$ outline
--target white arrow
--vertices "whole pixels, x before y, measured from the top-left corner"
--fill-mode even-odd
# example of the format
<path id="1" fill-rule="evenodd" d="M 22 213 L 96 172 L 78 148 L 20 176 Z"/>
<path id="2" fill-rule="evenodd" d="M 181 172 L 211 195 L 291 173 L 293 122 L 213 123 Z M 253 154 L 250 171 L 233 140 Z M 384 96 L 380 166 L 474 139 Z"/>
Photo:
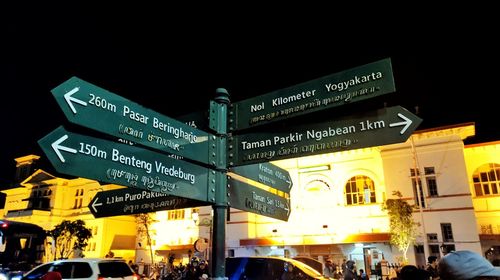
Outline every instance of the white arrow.
<path id="1" fill-rule="evenodd" d="M 97 203 L 98 199 L 98 197 L 96 197 L 95 201 L 91 204 L 93 205 L 91 205 L 95 213 L 96 213 L 98 212 L 96 208 L 96 206 L 101 206 L 104 204 L 102 203 Z"/>
<path id="2" fill-rule="evenodd" d="M 412 123 L 412 120 L 411 120 L 403 115 L 404 114 L 398 113 L 398 116 L 404 120 L 405 121 L 394 123 L 389 124 L 390 127 L 400 126 L 404 125 L 403 129 L 400 132 L 400 134 L 403 134 L 408 128 Z"/>
<path id="3" fill-rule="evenodd" d="M 76 87 L 65 94 L 64 93 L 64 97 L 70 108 L 75 115 L 77 113 L 75 107 L 73 106 L 73 102 L 77 103 L 84 106 L 87 106 L 87 103 L 79 99 L 72 97 L 73 94 L 79 91 L 80 87 Z"/>
<path id="4" fill-rule="evenodd" d="M 288 183 L 288 188 L 291 189 L 293 185 L 293 182 L 291 180 L 287 180 L 284 182 Z"/>
<path id="5" fill-rule="evenodd" d="M 51 146 L 55 152 L 58 157 L 59 157 L 60 161 L 64 163 L 66 161 L 60 152 L 60 150 L 76 154 L 77 152 L 77 150 L 72 148 L 69 148 L 65 146 L 61 146 L 60 143 L 64 142 L 68 137 L 68 135 L 63 135 L 63 136 L 51 144 Z"/>

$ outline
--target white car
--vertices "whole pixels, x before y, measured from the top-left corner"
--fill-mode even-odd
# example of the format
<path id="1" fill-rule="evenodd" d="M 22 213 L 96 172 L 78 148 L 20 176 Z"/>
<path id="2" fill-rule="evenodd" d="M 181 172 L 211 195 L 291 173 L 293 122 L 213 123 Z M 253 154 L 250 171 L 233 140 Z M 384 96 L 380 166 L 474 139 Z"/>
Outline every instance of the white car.
<path id="1" fill-rule="evenodd" d="M 56 270 L 60 272 L 63 280 L 139 280 L 139 277 L 125 261 L 120 259 L 104 258 L 78 258 L 74 259 L 69 259 L 52 261 L 38 266 L 23 275 L 22 280 L 38 280 L 47 272 Z"/>

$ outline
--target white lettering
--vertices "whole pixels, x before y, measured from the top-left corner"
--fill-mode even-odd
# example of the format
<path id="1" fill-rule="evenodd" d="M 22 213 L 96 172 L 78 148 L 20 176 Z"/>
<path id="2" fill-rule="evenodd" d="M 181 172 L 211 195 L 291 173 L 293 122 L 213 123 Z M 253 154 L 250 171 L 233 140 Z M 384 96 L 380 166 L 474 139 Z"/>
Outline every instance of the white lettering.
<path id="1" fill-rule="evenodd" d="M 117 149 L 113 148 L 112 152 L 112 156 L 111 160 L 115 162 L 118 162 L 122 164 L 142 169 L 146 170 L 147 173 L 151 173 L 152 169 L 152 164 L 149 162 L 143 161 L 145 160 L 136 159 L 135 156 L 127 156 L 120 154 L 120 153 Z"/>
<path id="2" fill-rule="evenodd" d="M 148 117 L 137 112 L 132 111 L 129 107 L 124 105 L 123 108 L 123 112 L 122 116 L 130 118 L 132 120 L 145 124 L 147 124 L 149 117 Z"/>
<path id="3" fill-rule="evenodd" d="M 283 105 L 289 103 L 295 102 L 299 100 L 308 98 L 314 96 L 316 90 L 312 90 L 310 91 L 304 91 L 301 93 L 285 97 L 279 97 L 272 100 L 272 106 L 274 107 Z"/>
<path id="4" fill-rule="evenodd" d="M 327 92 L 333 92 L 337 91 L 340 92 L 349 88 L 349 87 L 358 85 L 377 80 L 382 78 L 383 76 L 381 72 L 375 72 L 377 73 L 372 72 L 371 74 L 364 75 L 360 77 L 361 76 L 355 76 L 351 79 L 350 80 L 342 81 L 338 83 L 331 83 L 325 84 L 325 85 Z"/>

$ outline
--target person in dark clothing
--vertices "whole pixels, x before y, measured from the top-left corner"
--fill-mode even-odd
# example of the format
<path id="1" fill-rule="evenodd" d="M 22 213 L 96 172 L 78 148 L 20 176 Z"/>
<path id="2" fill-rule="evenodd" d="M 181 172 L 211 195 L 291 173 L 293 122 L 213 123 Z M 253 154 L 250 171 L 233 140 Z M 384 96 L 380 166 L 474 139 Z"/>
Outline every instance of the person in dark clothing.
<path id="1" fill-rule="evenodd" d="M 334 278 L 335 268 L 331 259 L 327 259 L 325 263 L 323 271 L 323 275 L 326 277 L 329 277 Z"/>
<path id="2" fill-rule="evenodd" d="M 204 279 L 206 279 L 210 276 L 207 264 L 205 260 L 201 260 L 199 263 L 198 267 L 197 274 L 198 279 L 202 279 L 203 275 L 205 274 L 207 278 Z"/>
<path id="3" fill-rule="evenodd" d="M 192 258 L 191 262 L 188 265 L 186 269 L 186 271 L 184 279 L 189 280 L 199 280 L 199 276 L 200 276 L 198 272 L 199 268 L 199 260 L 196 258 Z"/>
<path id="4" fill-rule="evenodd" d="M 432 280 L 438 280 L 440 279 L 438 271 L 438 264 L 437 257 L 435 256 L 429 256 L 428 259 L 428 263 L 426 269 L 430 274 L 432 278 Z"/>
<path id="5" fill-rule="evenodd" d="M 345 266 L 345 270 L 343 273 L 344 280 L 356 280 L 357 278 L 355 267 L 355 262 L 351 260 L 350 260 L 346 262 Z"/>
<path id="6" fill-rule="evenodd" d="M 359 280 L 368 280 L 368 276 L 367 275 L 364 271 L 363 269 L 359 269 Z"/>
<path id="7" fill-rule="evenodd" d="M 292 264 L 290 263 L 286 263 L 283 274 L 282 273 L 281 280 L 294 280 L 295 278 L 294 268 Z"/>
<path id="8" fill-rule="evenodd" d="M 425 270 L 417 268 L 416 266 L 412 265 L 406 265 L 401 268 L 401 270 L 399 274 L 399 279 L 404 280 L 429 280 L 430 276 L 430 273 Z"/>
<path id="9" fill-rule="evenodd" d="M 341 270 L 343 274 L 344 272 L 347 268 L 346 259 L 343 259 L 341 266 Z"/>
<path id="10" fill-rule="evenodd" d="M 342 275 L 341 267 L 339 266 L 337 266 L 335 271 L 333 275 L 333 279 L 339 280 L 337 279 L 342 279 L 343 273 Z"/>

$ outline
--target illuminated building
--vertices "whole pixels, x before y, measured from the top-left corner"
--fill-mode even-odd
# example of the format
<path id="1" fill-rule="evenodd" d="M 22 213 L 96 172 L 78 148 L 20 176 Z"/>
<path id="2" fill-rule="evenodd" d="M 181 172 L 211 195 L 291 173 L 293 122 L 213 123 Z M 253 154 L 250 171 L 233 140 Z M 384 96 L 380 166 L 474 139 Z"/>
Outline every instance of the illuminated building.
<path id="1" fill-rule="evenodd" d="M 9 188 L 1 191 L 6 194 L 5 208 L 0 210 L 3 219 L 19 221 L 37 224 L 49 231 L 64 220 L 75 220 L 80 219 L 84 221 L 87 228 L 91 229 L 93 235 L 83 253 L 87 257 L 103 257 L 111 250 L 125 259 L 134 260 L 136 247 L 136 231 L 135 220 L 133 216 L 119 216 L 96 220 L 87 207 L 90 201 L 98 191 L 116 189 L 122 186 L 110 185 L 100 185 L 97 181 L 81 178 L 68 179 L 55 177 L 41 169 L 33 170 L 33 165 L 40 157 L 33 155 L 16 158 L 16 180 L 14 188 Z M 53 247 L 47 243 L 45 261 L 53 259 Z M 51 242 L 50 238 L 47 242 Z"/>
<path id="2" fill-rule="evenodd" d="M 327 256 L 339 263 L 343 258 L 355 260 L 358 268 L 372 268 L 384 258 L 391 263 L 400 262 L 402 254 L 396 247 L 390 245 L 389 218 L 381 208 L 384 201 L 392 196 L 393 191 L 401 191 L 406 202 L 420 206 L 414 213 L 414 220 L 420 224 L 416 247 L 411 247 L 407 255 L 411 264 L 424 265 L 427 255 L 442 256 L 442 248 L 458 250 L 467 249 L 483 254 L 491 252 L 491 259 L 497 258 L 500 244 L 500 142 L 491 142 L 464 146 L 464 140 L 475 135 L 474 123 L 457 125 L 417 131 L 406 142 L 402 143 L 272 162 L 288 171 L 293 181 L 291 193 L 291 215 L 287 222 L 231 208 L 226 228 L 226 250 L 228 256 L 259 255 L 310 256 L 321 261 Z M 101 186 L 93 180 L 56 178 L 42 171 L 38 171 L 22 183 L 23 188 L 7 190 L 7 202 L 3 217 L 25 221 L 35 221 L 45 227 L 59 223 L 63 217 L 83 218 L 90 227 L 97 226 L 99 238 L 92 239 L 96 242 L 96 254 L 104 254 L 109 250 L 118 251 L 117 256 L 140 259 L 150 262 L 148 255 L 138 241 L 121 251 L 113 247 L 114 240 L 130 240 L 136 225 L 132 216 L 122 216 L 94 219 L 85 206 L 99 188 L 113 188 L 117 186 Z M 185 261 L 192 253 L 208 259 L 210 246 L 200 247 L 198 253 L 193 247 L 194 241 L 209 239 L 212 232 L 210 206 L 157 212 L 153 217 L 157 222 L 151 226 L 155 262 L 174 254 L 178 262 Z M 51 190 L 49 210 L 38 210 L 26 200 L 33 197 L 27 191 L 34 182 L 40 182 L 38 188 L 45 186 Z M 77 189 L 85 187 L 82 204 L 73 204 Z M 420 187 L 423 193 L 419 201 L 417 193 Z M 117 228 L 128 232 L 118 234 Z M 124 241 L 119 244 L 128 244 L 134 241 Z M 87 256 L 93 256 L 91 252 L 85 252 Z"/>

